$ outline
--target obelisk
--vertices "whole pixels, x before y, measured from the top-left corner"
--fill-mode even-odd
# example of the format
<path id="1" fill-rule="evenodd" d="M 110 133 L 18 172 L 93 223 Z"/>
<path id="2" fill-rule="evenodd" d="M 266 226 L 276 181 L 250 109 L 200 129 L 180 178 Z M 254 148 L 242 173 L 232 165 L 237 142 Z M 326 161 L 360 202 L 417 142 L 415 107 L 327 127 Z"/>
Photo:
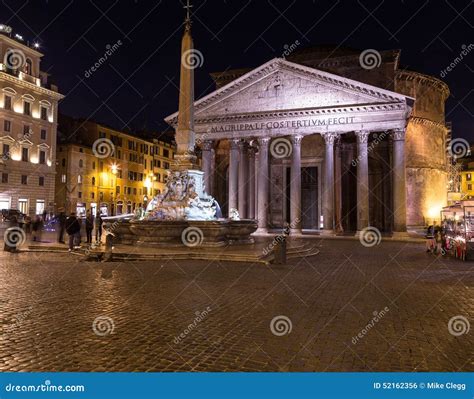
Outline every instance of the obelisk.
<path id="1" fill-rule="evenodd" d="M 187 13 L 184 24 L 184 33 L 182 38 L 181 51 L 180 82 L 179 104 L 178 123 L 176 131 L 176 135 L 177 151 L 175 155 L 176 165 L 179 170 L 196 169 L 196 157 L 194 149 L 195 145 L 194 120 L 194 66 L 189 62 L 193 57 L 194 50 L 191 32 L 190 6 L 188 1 L 186 7 Z"/>
<path id="2" fill-rule="evenodd" d="M 195 151 L 194 110 L 194 69 L 196 65 L 195 61 L 197 56 L 194 49 L 191 33 L 191 25 L 190 8 L 192 7 L 187 0 L 186 9 L 187 10 L 184 25 L 184 30 L 181 47 L 180 84 L 178 122 L 175 138 L 177 146 L 177 150 L 174 157 L 175 161 L 172 170 L 186 173 L 194 178 L 196 185 L 196 191 L 200 197 L 203 192 L 203 173 L 198 166 Z"/>

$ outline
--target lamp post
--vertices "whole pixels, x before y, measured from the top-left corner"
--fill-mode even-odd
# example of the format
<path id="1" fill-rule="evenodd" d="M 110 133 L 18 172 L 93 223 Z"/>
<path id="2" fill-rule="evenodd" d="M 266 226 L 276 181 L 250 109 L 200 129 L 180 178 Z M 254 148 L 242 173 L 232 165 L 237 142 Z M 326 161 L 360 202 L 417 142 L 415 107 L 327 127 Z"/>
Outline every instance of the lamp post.
<path id="1" fill-rule="evenodd" d="M 113 176 L 114 176 L 112 190 L 112 205 L 113 211 L 111 216 L 115 216 L 114 215 L 116 212 L 116 206 L 115 202 L 116 196 L 116 185 L 117 179 L 118 167 L 116 163 L 113 163 L 111 167 L 111 171 Z"/>

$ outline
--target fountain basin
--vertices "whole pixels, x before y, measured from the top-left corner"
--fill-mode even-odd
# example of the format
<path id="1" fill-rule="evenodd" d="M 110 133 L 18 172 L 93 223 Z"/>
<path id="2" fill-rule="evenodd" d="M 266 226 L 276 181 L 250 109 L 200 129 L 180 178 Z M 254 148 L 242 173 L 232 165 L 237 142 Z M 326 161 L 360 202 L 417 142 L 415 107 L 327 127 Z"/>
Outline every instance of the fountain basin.
<path id="1" fill-rule="evenodd" d="M 257 230 L 257 221 L 252 219 L 236 220 L 219 219 L 207 221 L 191 220 L 125 220 L 113 228 L 114 238 L 114 242 L 119 243 L 152 246 L 186 246 L 191 248 L 198 247 L 217 247 L 232 244 L 250 244 L 254 242 L 251 234 Z"/>

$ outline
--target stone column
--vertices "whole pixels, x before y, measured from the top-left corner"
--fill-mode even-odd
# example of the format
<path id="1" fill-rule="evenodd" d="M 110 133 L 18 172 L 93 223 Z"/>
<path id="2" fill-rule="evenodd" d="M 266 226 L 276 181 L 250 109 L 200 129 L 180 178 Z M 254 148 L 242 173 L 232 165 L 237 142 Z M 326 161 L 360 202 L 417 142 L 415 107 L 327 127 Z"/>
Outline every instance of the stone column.
<path id="1" fill-rule="evenodd" d="M 269 144 L 270 138 L 265 137 L 258 139 L 259 150 L 258 161 L 259 162 L 258 169 L 257 186 L 258 194 L 258 226 L 257 233 L 267 233 L 268 231 L 267 221 L 268 217 L 269 195 Z"/>
<path id="2" fill-rule="evenodd" d="M 205 140 L 202 144 L 202 169 L 204 173 L 204 191 L 212 196 L 212 188 L 211 190 L 212 185 L 211 183 L 213 178 L 212 173 L 212 158 L 213 142 L 210 140 Z"/>
<path id="3" fill-rule="evenodd" d="M 335 200 L 335 229 L 336 233 L 343 233 L 342 220 L 342 145 L 342 136 L 339 136 L 335 144 L 335 194 L 334 192 Z"/>
<path id="4" fill-rule="evenodd" d="M 238 174 L 239 152 L 239 139 L 230 139 L 229 142 L 230 146 L 229 163 L 229 173 L 228 196 L 228 206 L 229 216 L 231 209 L 237 209 L 238 193 Z"/>
<path id="5" fill-rule="evenodd" d="M 393 210 L 394 216 L 393 235 L 406 235 L 406 179 L 405 156 L 405 130 L 401 129 L 392 130 L 393 148 L 393 166 L 392 170 L 393 182 Z"/>
<path id="6" fill-rule="evenodd" d="M 334 235 L 334 142 L 338 134 L 335 133 L 326 132 L 328 133 L 322 133 L 322 137 L 324 138 L 326 146 L 325 151 L 325 169 L 324 178 L 323 201 L 323 234 L 328 235 Z"/>
<path id="7" fill-rule="evenodd" d="M 368 154 L 367 150 L 368 146 L 369 131 L 364 130 L 355 132 L 357 139 L 357 217 L 357 231 L 359 232 L 369 226 L 369 188 L 368 165 Z"/>
<path id="8" fill-rule="evenodd" d="M 290 191 L 290 234 L 302 234 L 301 225 L 301 154 L 301 141 L 304 136 L 296 135 L 291 137 L 292 145 L 292 155 Z"/>
<path id="9" fill-rule="evenodd" d="M 248 212 L 247 217 L 251 219 L 255 219 L 255 175 L 255 148 L 249 145 L 248 152 Z"/>
<path id="10" fill-rule="evenodd" d="M 241 141 L 239 144 L 239 162 L 238 185 L 238 208 L 240 217 L 243 219 L 247 218 L 247 203 L 248 171 L 248 160 L 247 156 L 248 146 L 247 142 Z"/>

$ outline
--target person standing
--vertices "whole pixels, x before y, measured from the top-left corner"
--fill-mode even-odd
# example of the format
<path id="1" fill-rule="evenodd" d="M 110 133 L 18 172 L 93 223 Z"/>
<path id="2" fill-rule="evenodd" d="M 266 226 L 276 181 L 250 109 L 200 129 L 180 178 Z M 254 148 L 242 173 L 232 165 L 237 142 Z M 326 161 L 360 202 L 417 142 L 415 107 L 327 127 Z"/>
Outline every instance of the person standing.
<path id="1" fill-rule="evenodd" d="M 69 236 L 69 242 L 68 240 L 69 248 L 69 252 L 71 252 L 74 248 L 75 244 L 78 244 L 77 239 L 79 236 L 79 245 L 80 243 L 80 232 L 81 226 L 74 212 L 71 212 L 70 216 L 68 217 L 66 221 L 65 226 L 66 231 Z"/>
<path id="2" fill-rule="evenodd" d="M 101 212 L 97 212 L 97 215 L 95 221 L 95 226 L 96 242 L 97 244 L 101 244 L 102 230 L 103 221 L 100 213 Z"/>
<path id="3" fill-rule="evenodd" d="M 41 241 L 41 233 L 43 224 L 42 220 L 39 215 L 36 215 L 34 222 L 32 224 L 32 235 L 33 241 Z"/>
<path id="4" fill-rule="evenodd" d="M 64 239 L 64 235 L 67 217 L 63 211 L 61 211 L 58 217 L 59 230 L 58 237 L 58 242 L 61 243 L 65 243 Z"/>
<path id="5" fill-rule="evenodd" d="M 88 209 L 85 221 L 86 235 L 86 242 L 89 244 L 93 243 L 92 242 L 92 233 L 94 226 L 94 217 L 91 211 L 89 210 Z"/>

